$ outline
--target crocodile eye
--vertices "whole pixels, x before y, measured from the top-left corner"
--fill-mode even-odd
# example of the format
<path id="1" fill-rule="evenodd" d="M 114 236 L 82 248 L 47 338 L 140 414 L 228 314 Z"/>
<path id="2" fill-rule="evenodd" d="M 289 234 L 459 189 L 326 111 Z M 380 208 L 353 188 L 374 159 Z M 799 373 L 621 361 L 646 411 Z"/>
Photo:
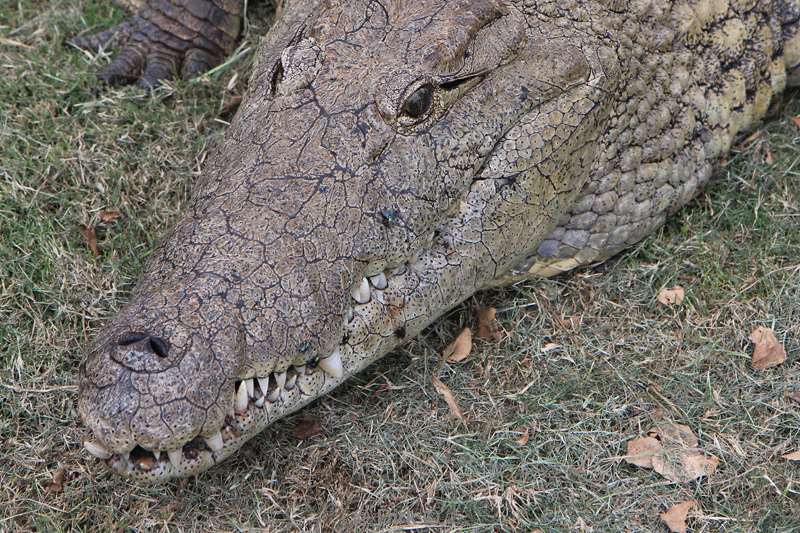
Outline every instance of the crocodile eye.
<path id="1" fill-rule="evenodd" d="M 424 85 L 413 92 L 405 101 L 401 109 L 403 115 L 407 116 L 413 119 L 419 119 L 425 116 L 431 108 L 433 103 L 433 88 L 429 85 Z"/>

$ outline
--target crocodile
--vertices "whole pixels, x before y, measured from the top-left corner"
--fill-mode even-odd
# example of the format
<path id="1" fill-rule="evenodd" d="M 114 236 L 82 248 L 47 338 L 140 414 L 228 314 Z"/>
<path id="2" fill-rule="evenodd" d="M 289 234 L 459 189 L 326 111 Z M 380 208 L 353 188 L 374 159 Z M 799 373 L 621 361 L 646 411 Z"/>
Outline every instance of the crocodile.
<path id="1" fill-rule="evenodd" d="M 531 278 L 551 276 L 601 262 L 644 238 L 699 192 L 737 137 L 763 119 L 774 97 L 800 81 L 800 0 L 298 0 L 279 4 L 275 22 L 259 45 L 247 92 L 225 136 L 197 180 L 188 209 L 156 247 L 130 300 L 92 341 L 80 369 L 79 414 L 92 433 L 84 447 L 122 475 L 150 482 L 194 475 L 225 459 L 267 426 L 325 394 L 408 339 L 479 290 Z M 75 45 L 92 48 L 115 38 L 121 50 L 100 76 L 106 81 L 151 86 L 174 75 L 193 76 L 218 64 L 234 47 L 241 28 L 243 4 L 237 0 L 133 0 L 136 15 L 95 37 L 77 37 Z"/>

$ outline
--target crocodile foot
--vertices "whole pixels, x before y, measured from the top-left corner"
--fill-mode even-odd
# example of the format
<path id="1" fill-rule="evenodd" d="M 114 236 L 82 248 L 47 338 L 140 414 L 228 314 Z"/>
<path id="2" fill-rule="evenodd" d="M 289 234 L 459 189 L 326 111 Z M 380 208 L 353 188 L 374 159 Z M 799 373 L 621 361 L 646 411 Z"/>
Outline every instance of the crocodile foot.
<path id="1" fill-rule="evenodd" d="M 76 36 L 68 41 L 72 45 L 95 53 L 109 45 L 121 48 L 114 59 L 97 75 L 103 82 L 115 85 L 129 84 L 136 82 L 138 86 L 149 89 L 157 86 L 160 81 L 171 79 L 179 75 L 186 80 L 217 66 L 233 49 L 241 27 L 241 8 L 239 0 L 148 0 L 137 13 L 116 26 L 93 35 Z"/>

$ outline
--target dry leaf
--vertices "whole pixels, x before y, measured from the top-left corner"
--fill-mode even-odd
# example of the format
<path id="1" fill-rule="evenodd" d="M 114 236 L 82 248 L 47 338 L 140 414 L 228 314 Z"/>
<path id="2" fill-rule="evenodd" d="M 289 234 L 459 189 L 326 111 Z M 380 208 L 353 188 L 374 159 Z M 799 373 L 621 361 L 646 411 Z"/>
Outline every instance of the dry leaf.
<path id="1" fill-rule="evenodd" d="M 112 208 L 110 209 L 104 210 L 99 213 L 99 218 L 102 223 L 107 224 L 114 223 L 120 218 L 122 214 L 120 210 L 116 208 Z"/>
<path id="2" fill-rule="evenodd" d="M 97 239 L 96 234 L 94 227 L 82 225 L 80 230 L 83 237 L 94 256 L 99 256 L 100 254 L 97 243 Z"/>
<path id="3" fill-rule="evenodd" d="M 627 444 L 627 454 L 624 461 L 634 465 L 646 468 L 653 468 L 652 460 L 654 455 L 661 452 L 662 447 L 660 441 L 653 437 L 649 436 L 630 440 Z"/>
<path id="4" fill-rule="evenodd" d="M 714 473 L 720 460 L 713 455 L 707 456 L 700 451 L 672 450 L 662 447 L 663 453 L 653 456 L 652 460 L 653 468 L 656 472 L 673 482 L 685 483 Z"/>
<path id="5" fill-rule="evenodd" d="M 490 307 L 483 307 L 478 309 L 478 330 L 477 334 L 478 338 L 499 342 L 503 336 L 496 319 L 496 308 Z"/>
<path id="6" fill-rule="evenodd" d="M 698 439 L 689 426 L 682 424 L 676 424 L 669 422 L 664 422 L 651 429 L 647 434 L 659 438 L 661 442 L 664 446 L 671 446 L 689 448 L 696 448 L 699 444 Z"/>
<path id="7" fill-rule="evenodd" d="M 432 377 L 432 382 L 436 390 L 445 400 L 449 408 L 452 415 L 458 418 L 466 425 L 466 421 L 460 408 L 458 405 L 452 392 L 447 386 L 436 377 Z"/>
<path id="8" fill-rule="evenodd" d="M 470 353 L 472 348 L 472 333 L 470 328 L 464 328 L 454 341 L 443 350 L 442 355 L 448 362 L 454 363 L 464 361 Z"/>
<path id="9" fill-rule="evenodd" d="M 750 340 L 755 344 L 752 356 L 751 364 L 754 369 L 761 370 L 782 364 L 786 359 L 786 353 L 784 348 L 777 339 L 772 329 L 763 326 L 759 326 L 750 334 Z"/>
<path id="10" fill-rule="evenodd" d="M 791 117 L 791 119 L 794 123 L 797 128 L 800 129 L 800 116 L 793 116 L 795 117 Z"/>
<path id="11" fill-rule="evenodd" d="M 670 507 L 666 512 L 660 513 L 660 518 L 667 526 L 672 533 L 686 533 L 687 529 L 687 526 L 685 521 L 690 510 L 697 506 L 698 502 L 695 500 L 688 500 Z"/>
<path id="12" fill-rule="evenodd" d="M 685 425 L 662 422 L 647 432 L 648 436 L 628 441 L 628 453 L 625 457 L 626 462 L 645 468 L 651 468 L 664 477 L 675 482 L 686 482 L 704 476 L 711 475 L 717 468 L 719 460 L 716 456 L 704 454 L 702 450 L 697 447 L 699 443 L 697 438 L 689 427 Z"/>
<path id="13" fill-rule="evenodd" d="M 799 404 L 800 404 L 800 391 L 795 391 L 788 396 L 789 399 Z"/>
<path id="14" fill-rule="evenodd" d="M 64 468 L 60 468 L 54 472 L 51 483 L 45 488 L 45 494 L 49 495 L 61 492 L 63 491 L 66 476 Z"/>
<path id="15" fill-rule="evenodd" d="M 523 446 L 527 444 L 529 440 L 529 428 L 526 428 L 524 433 L 520 438 L 515 441 L 518 445 Z"/>
<path id="16" fill-rule="evenodd" d="M 298 422 L 298 423 L 293 429 L 293 435 L 300 440 L 304 440 L 319 434 L 322 433 L 322 428 L 320 422 L 316 417 L 306 416 Z"/>
<path id="17" fill-rule="evenodd" d="M 800 451 L 796 451 L 794 452 L 782 455 L 782 458 L 785 459 L 792 461 L 800 461 Z"/>
<path id="18" fill-rule="evenodd" d="M 657 300 L 664 305 L 680 305 L 684 301 L 685 295 L 685 291 L 682 286 L 677 285 L 671 288 L 662 288 L 657 295 Z"/>

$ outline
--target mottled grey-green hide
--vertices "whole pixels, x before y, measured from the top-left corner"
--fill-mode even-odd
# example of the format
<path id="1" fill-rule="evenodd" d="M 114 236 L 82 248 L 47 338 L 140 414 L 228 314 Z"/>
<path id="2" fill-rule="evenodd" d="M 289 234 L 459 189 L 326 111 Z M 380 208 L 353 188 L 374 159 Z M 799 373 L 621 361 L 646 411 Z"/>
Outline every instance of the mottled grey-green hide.
<path id="1" fill-rule="evenodd" d="M 81 373 L 80 414 L 95 435 L 86 447 L 120 472 L 141 479 L 163 479 L 197 473 L 228 456 L 267 425 L 323 395 L 482 288 L 533 276 L 549 276 L 604 259 L 643 238 L 698 191 L 738 134 L 763 117 L 772 98 L 793 81 L 800 58 L 800 3 L 795 1 L 733 0 L 544 1 L 304 1 L 288 2 L 261 45 L 248 92 L 222 145 L 205 169 L 186 214 L 158 245 L 131 301 L 92 343 Z M 227 8 L 218 27 L 238 25 L 239 2 L 189 1 L 178 30 L 157 21 L 180 1 L 152 0 L 137 23 L 175 38 L 173 68 L 197 56 L 189 42 L 198 4 Z M 128 52 L 146 80 L 160 73 L 149 67 L 156 46 L 141 37 L 139 54 Z"/>

